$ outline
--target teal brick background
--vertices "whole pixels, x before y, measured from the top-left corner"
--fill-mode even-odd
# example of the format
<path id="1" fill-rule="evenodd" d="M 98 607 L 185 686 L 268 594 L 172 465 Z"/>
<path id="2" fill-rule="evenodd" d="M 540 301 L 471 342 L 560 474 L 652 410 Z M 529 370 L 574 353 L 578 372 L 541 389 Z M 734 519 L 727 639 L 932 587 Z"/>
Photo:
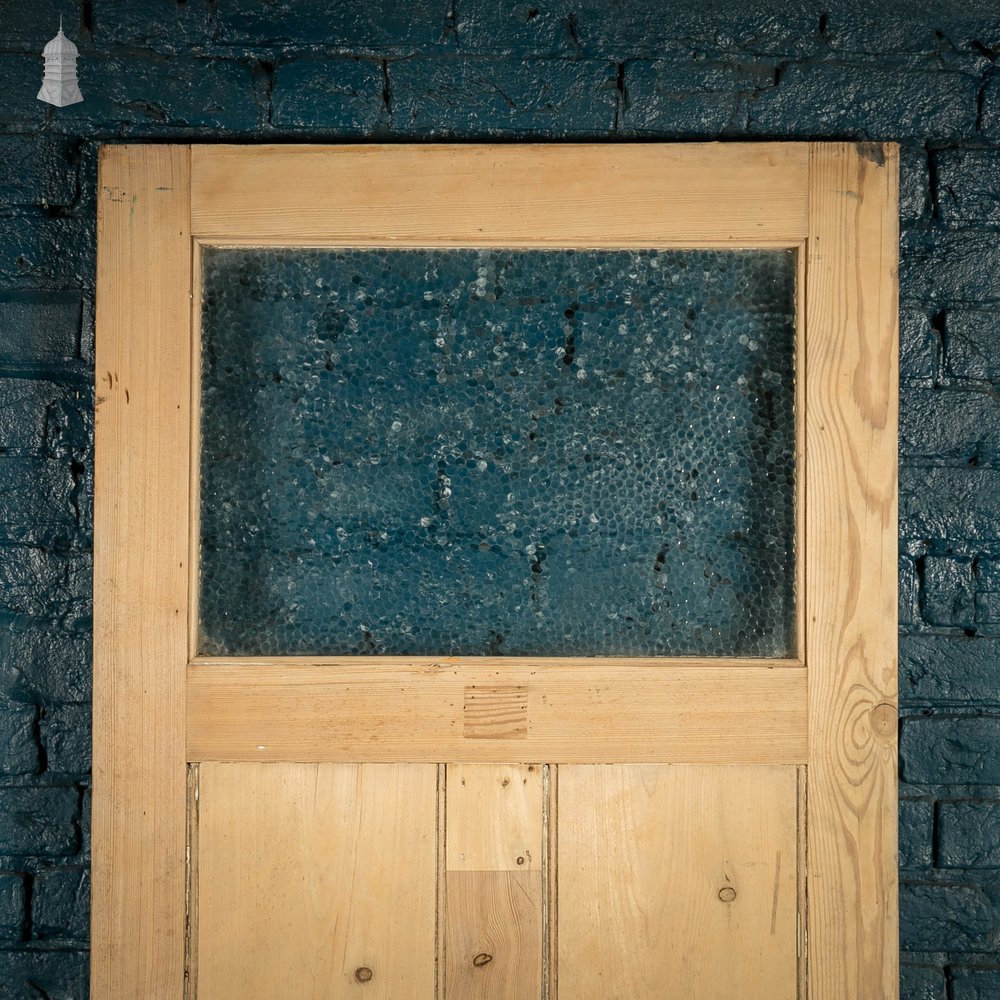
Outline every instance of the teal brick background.
<path id="1" fill-rule="evenodd" d="M 0 999 L 86 997 L 89 793 L 90 597 L 94 231 L 97 150 L 101 141 L 588 140 L 803 138 L 898 140 L 902 145 L 901 329 L 901 842 L 903 995 L 911 1000 L 998 1000 L 1000 991 L 1000 207 L 1000 5 L 994 0 L 783 0 L 535 0 L 507 3 L 479 0 L 0 0 L 0 606 Z M 56 110 L 36 102 L 43 48 L 61 16 L 79 52 L 84 104 Z"/>

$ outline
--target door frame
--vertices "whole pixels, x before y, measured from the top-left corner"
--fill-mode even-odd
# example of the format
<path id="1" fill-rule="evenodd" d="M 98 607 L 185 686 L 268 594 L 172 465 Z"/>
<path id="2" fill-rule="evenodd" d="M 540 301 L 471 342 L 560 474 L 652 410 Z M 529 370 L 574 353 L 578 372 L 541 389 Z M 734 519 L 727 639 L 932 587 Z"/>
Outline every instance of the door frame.
<path id="1" fill-rule="evenodd" d="M 527 721 L 528 693 L 544 686 L 548 695 L 588 670 L 592 688 L 613 689 L 625 715 L 617 759 L 671 763 L 786 763 L 807 767 L 808 995 L 815 1000 L 898 996 L 896 805 L 896 570 L 898 149 L 894 144 L 844 143 L 251 146 L 108 145 L 101 148 L 98 217 L 96 412 L 92 994 L 95 1000 L 180 1000 L 187 977 L 189 764 L 201 760 L 378 760 L 328 726 L 325 738 L 311 738 L 309 725 L 332 718 L 349 690 L 387 724 L 412 715 L 413 698 L 425 699 L 424 726 L 411 727 L 408 760 L 508 760 L 511 747 L 490 733 L 470 733 L 469 690 L 500 689 Z M 199 297 L 199 245 L 791 248 L 799 249 L 797 568 L 798 656 L 784 660 L 629 659 L 547 660 L 464 658 L 199 658 L 194 648 L 197 400 L 195 345 Z M 574 758 L 565 750 L 603 711 L 600 699 L 576 720 L 531 713 L 532 747 L 517 747 L 520 759 L 548 759 L 594 761 L 610 751 L 591 741 Z M 401 698 L 371 698 L 351 670 L 383 671 Z M 269 687 L 267 702 L 251 697 L 250 683 Z M 458 724 L 463 758 L 446 742 Z"/>

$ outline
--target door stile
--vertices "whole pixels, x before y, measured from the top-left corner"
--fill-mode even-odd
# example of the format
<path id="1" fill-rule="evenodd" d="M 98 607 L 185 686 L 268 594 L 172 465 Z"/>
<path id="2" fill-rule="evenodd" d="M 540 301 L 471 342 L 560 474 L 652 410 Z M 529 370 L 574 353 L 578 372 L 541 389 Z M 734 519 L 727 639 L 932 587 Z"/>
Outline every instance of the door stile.
<path id="1" fill-rule="evenodd" d="M 187 662 L 188 542 L 189 503 L 187 469 L 190 434 L 190 147 L 122 145 L 102 148 L 99 171 L 97 293 L 94 603 L 94 740 L 93 875 L 91 993 L 94 1000 L 178 1000 L 184 988 L 186 794 L 185 723 L 185 666 Z"/>
<path id="2" fill-rule="evenodd" d="M 865 996 L 889 1000 L 898 996 L 896 664 L 898 307 L 895 277 L 898 251 L 898 149 L 894 144 L 813 144 L 810 170 L 809 253 L 807 264 L 807 429 L 806 594 L 809 709 L 808 892 L 809 997 L 813 1000 L 854 1000 Z"/>

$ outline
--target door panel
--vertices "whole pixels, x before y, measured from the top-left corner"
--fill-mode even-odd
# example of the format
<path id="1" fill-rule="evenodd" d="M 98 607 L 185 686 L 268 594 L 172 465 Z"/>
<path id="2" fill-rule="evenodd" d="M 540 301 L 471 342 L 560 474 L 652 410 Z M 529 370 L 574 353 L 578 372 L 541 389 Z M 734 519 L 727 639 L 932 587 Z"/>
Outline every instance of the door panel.
<path id="1" fill-rule="evenodd" d="M 434 765 L 253 764 L 201 764 L 198 779 L 198 929 L 197 996 L 206 1000 L 338 1000 L 345 997 L 432 1000 L 435 987 L 435 928 L 437 864 L 437 769 Z"/>
<path id="2" fill-rule="evenodd" d="M 797 844 L 799 836 L 796 769 L 792 767 L 734 767 L 606 765 L 560 767 L 558 803 L 558 962 L 560 995 L 578 1000 L 659 1000 L 666 995 L 695 1000 L 729 1000 L 733 997 L 790 1000 L 797 996 Z"/>
<path id="3" fill-rule="evenodd" d="M 545 828 L 547 821 L 544 781 L 548 769 L 540 765 L 449 764 L 446 769 L 446 934 L 444 943 L 446 959 L 445 996 L 459 1000 L 502 998 L 532 1000 L 541 996 L 543 961 L 543 927 L 545 872 Z"/>
<path id="4" fill-rule="evenodd" d="M 163 1000 L 380 997 L 384 1000 L 643 1000 L 665 996 L 791 1000 L 816 1000 L 896 1000 L 895 823 L 896 147 L 789 143 L 606 146 L 112 147 L 102 153 L 98 234 L 93 1000 Z"/>

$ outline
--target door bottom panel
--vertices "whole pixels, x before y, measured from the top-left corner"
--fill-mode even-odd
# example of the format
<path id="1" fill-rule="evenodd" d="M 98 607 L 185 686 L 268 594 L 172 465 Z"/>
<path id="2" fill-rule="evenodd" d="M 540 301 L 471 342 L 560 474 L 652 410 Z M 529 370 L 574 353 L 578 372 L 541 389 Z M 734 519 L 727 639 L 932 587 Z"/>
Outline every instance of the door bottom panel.
<path id="1" fill-rule="evenodd" d="M 799 945 L 804 877 L 803 804 L 805 768 L 795 766 L 627 764 L 549 766 L 541 763 L 469 764 L 219 763 L 192 765 L 190 803 L 189 1000 L 368 1000 L 656 1000 L 670 994 L 693 1000 L 792 1000 L 802 994 L 804 960 Z"/>

